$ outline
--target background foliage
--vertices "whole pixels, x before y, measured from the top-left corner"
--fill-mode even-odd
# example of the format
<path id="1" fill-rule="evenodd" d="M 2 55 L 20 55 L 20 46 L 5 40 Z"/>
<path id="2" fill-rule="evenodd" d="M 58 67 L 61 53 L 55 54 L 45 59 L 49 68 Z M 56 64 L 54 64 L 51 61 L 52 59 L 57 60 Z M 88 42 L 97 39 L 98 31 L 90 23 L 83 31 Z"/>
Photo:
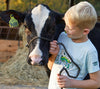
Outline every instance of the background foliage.
<path id="1" fill-rule="evenodd" d="M 34 6 L 40 3 L 46 4 L 47 5 L 52 9 L 58 12 L 65 13 L 69 6 L 68 4 L 69 0 L 10 0 L 9 7 L 9 9 L 11 9 L 23 12 L 33 8 Z M 100 4 L 99 6 L 100 0 L 85 0 L 88 1 L 93 4 L 93 5 L 96 9 L 97 10 L 97 14 L 100 15 Z M 6 10 L 6 5 L 5 1 L 7 0 L 0 0 L 0 11 L 2 11 Z M 83 0 L 75 0 L 75 4 L 81 1 L 85 1 Z"/>

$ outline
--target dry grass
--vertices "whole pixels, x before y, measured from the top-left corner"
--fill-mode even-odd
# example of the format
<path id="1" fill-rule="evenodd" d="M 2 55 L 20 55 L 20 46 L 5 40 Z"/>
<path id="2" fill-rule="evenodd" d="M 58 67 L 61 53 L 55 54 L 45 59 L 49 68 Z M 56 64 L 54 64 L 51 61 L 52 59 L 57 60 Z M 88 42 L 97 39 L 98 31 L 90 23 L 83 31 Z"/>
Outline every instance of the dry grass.
<path id="1" fill-rule="evenodd" d="M 44 86 L 44 87 L 48 85 L 48 78 L 44 67 L 42 66 L 31 66 L 27 64 L 26 60 L 28 52 L 28 49 L 24 48 L 25 49 L 18 49 L 15 56 L 14 57 L 10 59 L 6 62 L 0 66 L 0 83 L 3 84 L 11 84 L 9 85 L 18 84 L 24 84 L 38 86 Z"/>

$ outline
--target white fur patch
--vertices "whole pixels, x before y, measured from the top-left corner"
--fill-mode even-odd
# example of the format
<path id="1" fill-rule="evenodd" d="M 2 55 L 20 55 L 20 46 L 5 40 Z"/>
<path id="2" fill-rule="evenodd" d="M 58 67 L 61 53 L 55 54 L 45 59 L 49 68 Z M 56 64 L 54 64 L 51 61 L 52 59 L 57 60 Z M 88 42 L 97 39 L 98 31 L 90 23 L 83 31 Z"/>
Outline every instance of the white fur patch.
<path id="1" fill-rule="evenodd" d="M 39 38 L 42 30 L 42 28 L 43 28 L 46 21 L 49 16 L 50 11 L 44 6 L 40 4 L 36 7 L 35 8 L 34 7 L 32 11 L 31 14 L 32 12 L 31 18 L 32 16 L 32 20 L 35 26 L 35 29 L 37 33 L 37 35 Z M 32 55 L 36 55 L 39 54 L 39 56 L 42 56 L 42 53 L 40 49 L 39 50 L 39 45 L 40 41 L 38 38 L 36 46 L 30 54 L 32 57 Z"/>
<path id="2" fill-rule="evenodd" d="M 35 30 L 37 31 L 37 35 L 40 36 L 41 31 L 44 26 L 45 22 L 49 16 L 50 11 L 45 7 L 42 5 L 40 4 L 32 10 L 32 16 L 31 16 L 33 21 L 35 25 Z"/>
<path id="3" fill-rule="evenodd" d="M 39 50 L 39 45 L 38 43 L 30 54 L 30 55 L 28 56 L 33 57 L 33 55 L 39 55 L 39 58 L 42 54 L 42 53 L 40 49 Z"/>

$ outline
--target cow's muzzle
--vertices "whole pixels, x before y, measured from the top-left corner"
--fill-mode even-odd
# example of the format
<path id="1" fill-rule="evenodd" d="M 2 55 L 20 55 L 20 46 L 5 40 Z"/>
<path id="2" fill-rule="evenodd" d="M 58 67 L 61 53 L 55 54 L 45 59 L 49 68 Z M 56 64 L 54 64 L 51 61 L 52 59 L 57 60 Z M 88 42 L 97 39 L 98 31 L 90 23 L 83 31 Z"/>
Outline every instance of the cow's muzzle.
<path id="1" fill-rule="evenodd" d="M 31 60 L 31 65 L 40 65 L 40 64 L 42 60 L 41 56 L 37 55 L 33 55 L 35 56 L 29 56 Z"/>
<path id="2" fill-rule="evenodd" d="M 42 61 L 40 57 L 40 62 L 38 57 L 37 59 L 34 58 L 32 59 L 28 57 L 27 60 L 28 64 L 31 65 L 35 65 L 33 66 L 37 65 L 40 66 L 44 65 L 43 59 Z"/>

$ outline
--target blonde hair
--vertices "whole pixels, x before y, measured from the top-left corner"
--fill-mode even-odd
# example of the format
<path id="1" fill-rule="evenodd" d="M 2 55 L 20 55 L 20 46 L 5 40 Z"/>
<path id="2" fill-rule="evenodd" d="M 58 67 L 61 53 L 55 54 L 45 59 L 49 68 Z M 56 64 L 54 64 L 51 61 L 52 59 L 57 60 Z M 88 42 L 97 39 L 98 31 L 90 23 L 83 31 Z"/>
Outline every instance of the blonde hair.
<path id="1" fill-rule="evenodd" d="M 84 28 L 92 29 L 93 29 L 93 28 L 95 25 L 97 21 L 97 15 L 95 9 L 91 4 L 86 1 L 82 1 L 84 2 L 81 2 L 75 5 L 70 8 L 69 9 L 65 14 L 64 18 L 65 22 L 68 21 L 72 24 L 73 24 L 81 29 L 86 29 Z"/>

